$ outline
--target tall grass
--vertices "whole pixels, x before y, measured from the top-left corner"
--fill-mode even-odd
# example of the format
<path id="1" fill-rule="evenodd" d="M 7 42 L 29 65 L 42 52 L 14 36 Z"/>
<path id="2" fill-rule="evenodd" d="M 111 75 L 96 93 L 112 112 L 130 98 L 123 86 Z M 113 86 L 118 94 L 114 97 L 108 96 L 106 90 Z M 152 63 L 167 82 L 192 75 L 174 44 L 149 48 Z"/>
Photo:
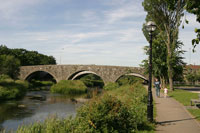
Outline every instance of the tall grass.
<path id="1" fill-rule="evenodd" d="M 29 85 L 28 84 L 27 82 L 18 80 L 14 81 L 13 79 L 8 78 L 6 79 L 0 79 L 0 99 L 1 101 L 6 100 L 19 98 L 24 96 L 25 95 Z"/>
<path id="2" fill-rule="evenodd" d="M 69 94 L 81 94 L 86 92 L 87 90 L 87 88 L 83 82 L 79 80 L 62 80 L 56 84 L 53 85 L 50 90 L 51 90 L 52 93 Z"/>
<path id="3" fill-rule="evenodd" d="M 93 133 L 104 132 L 112 132 L 116 133 L 120 132 L 124 133 L 135 132 L 153 132 L 154 126 L 148 123 L 146 117 L 147 111 L 146 106 L 147 98 L 147 94 L 145 89 L 141 84 L 137 84 L 133 86 L 125 86 L 108 91 L 103 92 L 102 96 L 95 97 L 81 107 L 79 109 L 75 118 L 60 119 L 53 117 L 54 118 L 49 118 L 43 123 L 35 123 L 32 125 L 20 127 L 17 131 L 19 133 L 35 133 L 42 132 L 40 133 L 46 132 L 50 133 L 57 132 L 65 132 L 84 133 L 95 132 Z"/>
<path id="4" fill-rule="evenodd" d="M 52 81 L 45 81 L 31 80 L 29 84 L 29 90 L 49 90 L 49 89 L 53 84 L 54 86 L 54 82 Z"/>

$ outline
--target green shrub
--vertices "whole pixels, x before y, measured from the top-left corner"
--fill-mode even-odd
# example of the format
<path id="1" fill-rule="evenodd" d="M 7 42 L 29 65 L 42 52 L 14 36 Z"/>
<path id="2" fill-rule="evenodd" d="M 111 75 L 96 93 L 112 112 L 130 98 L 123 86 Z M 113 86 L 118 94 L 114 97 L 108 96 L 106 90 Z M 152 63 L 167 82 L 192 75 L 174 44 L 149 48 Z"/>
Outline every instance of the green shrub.
<path id="1" fill-rule="evenodd" d="M 27 82 L 21 81 L 19 80 L 15 81 L 11 79 L 4 79 L 6 80 L 1 80 L 0 83 L 0 100 L 4 100 L 13 99 L 19 98 L 25 95 L 27 90 L 29 86 Z"/>
<path id="2" fill-rule="evenodd" d="M 62 80 L 56 84 L 54 84 L 51 88 L 51 92 L 55 93 L 68 94 L 81 94 L 86 92 L 87 90 L 87 88 L 83 82 L 79 80 Z"/>
<path id="3" fill-rule="evenodd" d="M 0 80 L 11 79 L 10 76 L 3 74 L 0 75 Z"/>
<path id="4" fill-rule="evenodd" d="M 29 89 L 32 90 L 49 90 L 50 86 L 51 86 L 55 83 L 52 81 L 45 81 L 31 80 L 29 84 Z"/>
<path id="5" fill-rule="evenodd" d="M 116 83 L 108 83 L 108 84 L 104 86 L 105 91 L 106 90 L 111 90 L 116 89 L 120 86 Z"/>
<path id="6" fill-rule="evenodd" d="M 103 97 L 96 100 L 91 101 L 90 103 L 84 106 L 78 110 L 77 116 L 75 120 L 76 121 L 78 121 L 75 123 L 79 123 L 78 126 L 74 127 L 75 131 L 78 132 L 84 131 L 87 132 L 129 132 L 134 131 L 136 130 L 137 122 L 133 120 L 133 116 L 129 110 L 129 108 L 119 100 L 116 98 L 109 95 L 104 95 Z"/>

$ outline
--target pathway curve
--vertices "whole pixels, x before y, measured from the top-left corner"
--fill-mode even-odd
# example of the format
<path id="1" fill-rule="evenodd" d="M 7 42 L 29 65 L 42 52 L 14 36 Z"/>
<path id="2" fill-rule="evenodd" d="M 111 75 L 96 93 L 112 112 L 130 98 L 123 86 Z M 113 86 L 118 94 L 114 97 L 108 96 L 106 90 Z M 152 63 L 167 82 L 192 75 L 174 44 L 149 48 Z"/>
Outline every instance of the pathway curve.
<path id="1" fill-rule="evenodd" d="M 193 117 L 192 117 L 182 104 L 181 104 L 174 99 L 172 98 L 164 98 L 162 93 L 160 98 L 157 98 L 155 95 L 155 91 L 153 91 L 153 95 L 156 107 L 157 113 L 156 121 L 157 123 L 156 133 L 200 133 L 200 123 Z"/>

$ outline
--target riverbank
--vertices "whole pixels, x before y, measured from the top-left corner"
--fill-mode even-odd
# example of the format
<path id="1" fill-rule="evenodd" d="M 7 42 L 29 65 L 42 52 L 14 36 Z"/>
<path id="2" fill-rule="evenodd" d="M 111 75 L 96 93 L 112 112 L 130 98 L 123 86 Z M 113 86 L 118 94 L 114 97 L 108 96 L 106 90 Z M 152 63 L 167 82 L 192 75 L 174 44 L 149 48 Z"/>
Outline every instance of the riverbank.
<path id="1" fill-rule="evenodd" d="M 84 132 L 82 131 L 89 132 L 154 132 L 154 126 L 149 123 L 146 118 L 146 114 L 147 112 L 146 108 L 147 100 L 147 93 L 145 88 L 140 84 L 135 84 L 131 86 L 130 85 L 122 86 L 118 88 L 111 90 L 102 92 L 102 94 L 93 98 L 88 102 L 81 107 L 79 109 L 75 118 L 70 117 L 65 119 L 59 119 L 55 117 L 51 117 L 46 120 L 42 123 L 34 123 L 33 125 L 25 126 L 20 127 L 17 131 L 21 133 L 30 132 L 36 133 L 39 132 L 79 132 Z"/>
<path id="2" fill-rule="evenodd" d="M 23 97 L 26 93 L 28 89 L 29 85 L 28 83 L 24 81 L 16 80 L 16 81 L 12 79 L 0 79 L 0 101 L 10 100 L 11 99 L 15 99 Z"/>

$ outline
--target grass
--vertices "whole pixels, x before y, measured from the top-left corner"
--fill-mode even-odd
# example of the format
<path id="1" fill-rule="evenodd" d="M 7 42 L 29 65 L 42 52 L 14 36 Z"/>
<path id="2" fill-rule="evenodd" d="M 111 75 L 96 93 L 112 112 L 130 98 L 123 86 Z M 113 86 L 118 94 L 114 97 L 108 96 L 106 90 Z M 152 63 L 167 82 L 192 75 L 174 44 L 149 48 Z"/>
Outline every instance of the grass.
<path id="1" fill-rule="evenodd" d="M 174 85 L 174 87 L 200 87 L 200 85 L 196 85 L 186 84 L 181 84 L 179 85 Z"/>
<path id="2" fill-rule="evenodd" d="M 200 109 L 188 109 L 189 112 L 194 116 L 195 116 L 196 119 L 200 121 Z"/>
<path id="3" fill-rule="evenodd" d="M 185 106 L 190 106 L 190 100 L 193 99 L 198 99 L 198 94 L 196 93 L 192 93 L 188 91 L 177 89 L 173 90 L 175 91 L 169 91 L 169 96 L 174 98 Z"/>
<path id="4" fill-rule="evenodd" d="M 56 84 L 55 83 L 52 87 L 51 85 L 51 89 L 50 89 L 52 93 L 58 93 L 67 95 L 74 94 L 81 94 L 86 93 L 87 89 L 87 88 L 83 82 L 79 80 L 61 80 L 61 81 Z"/>
<path id="5" fill-rule="evenodd" d="M 190 106 L 190 100 L 193 99 L 198 99 L 198 95 L 197 93 L 193 93 L 189 92 L 190 91 L 176 89 L 175 91 L 171 91 L 169 92 L 169 96 L 173 97 L 174 98 L 185 106 Z M 200 109 L 196 108 L 198 109 L 187 109 L 196 119 L 200 121 Z"/>
<path id="6" fill-rule="evenodd" d="M 29 85 L 28 84 L 28 83 L 24 81 L 16 80 L 16 81 L 12 79 L 1 79 L 0 82 L 0 101 L 2 101 L 7 100 L 20 98 L 24 96 L 25 95 Z"/>
<path id="7" fill-rule="evenodd" d="M 49 89 L 53 84 L 54 86 L 54 82 L 52 81 L 44 81 L 32 80 L 29 85 L 29 90 L 35 90 L 33 91 L 37 90 L 35 91 L 45 90 L 49 90 Z"/>

